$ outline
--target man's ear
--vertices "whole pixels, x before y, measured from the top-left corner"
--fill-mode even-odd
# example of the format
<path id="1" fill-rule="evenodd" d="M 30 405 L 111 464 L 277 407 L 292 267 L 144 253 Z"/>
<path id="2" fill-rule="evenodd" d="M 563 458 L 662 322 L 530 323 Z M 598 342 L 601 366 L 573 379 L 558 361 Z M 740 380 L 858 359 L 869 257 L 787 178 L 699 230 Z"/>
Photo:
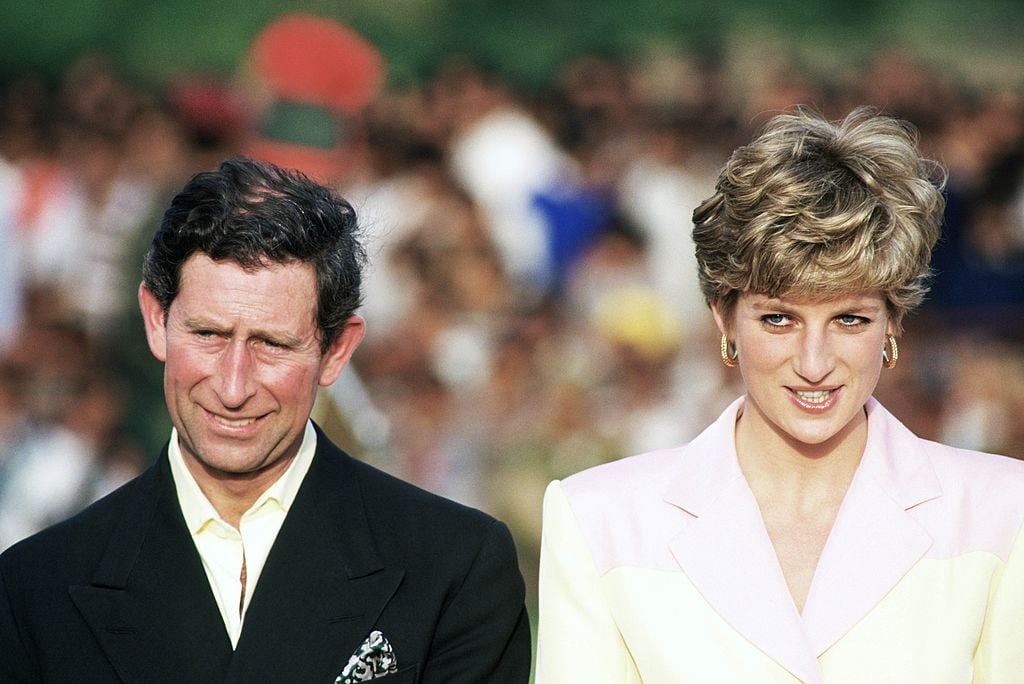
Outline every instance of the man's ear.
<path id="1" fill-rule="evenodd" d="M 166 314 L 156 297 L 143 282 L 139 285 L 138 296 L 139 304 L 146 330 L 148 344 L 153 356 L 162 362 L 166 361 L 167 354 L 166 347 L 167 336 L 166 331 Z"/>
<path id="2" fill-rule="evenodd" d="M 352 315 L 345 323 L 342 329 L 322 358 L 319 382 L 320 386 L 327 386 L 335 382 L 350 359 L 354 351 L 364 336 L 365 330 L 365 321 L 360 315 Z"/>

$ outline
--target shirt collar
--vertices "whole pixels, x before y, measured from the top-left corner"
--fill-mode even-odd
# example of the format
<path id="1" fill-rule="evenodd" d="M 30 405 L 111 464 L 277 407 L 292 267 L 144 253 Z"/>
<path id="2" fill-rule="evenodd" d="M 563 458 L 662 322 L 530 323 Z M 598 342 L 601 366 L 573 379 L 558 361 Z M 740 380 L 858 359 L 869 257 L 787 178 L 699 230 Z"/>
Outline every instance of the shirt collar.
<path id="1" fill-rule="evenodd" d="M 200 532 L 204 526 L 212 520 L 223 522 L 216 510 L 203 493 L 185 463 L 179 444 L 177 430 L 172 428 L 168 451 L 170 466 L 178 500 L 188 529 L 193 534 Z M 299 489 L 311 465 L 316 449 L 317 437 L 311 421 L 307 420 L 301 444 L 295 457 L 283 474 L 260 495 L 243 517 L 269 503 L 275 505 L 286 513 L 293 504 Z"/>

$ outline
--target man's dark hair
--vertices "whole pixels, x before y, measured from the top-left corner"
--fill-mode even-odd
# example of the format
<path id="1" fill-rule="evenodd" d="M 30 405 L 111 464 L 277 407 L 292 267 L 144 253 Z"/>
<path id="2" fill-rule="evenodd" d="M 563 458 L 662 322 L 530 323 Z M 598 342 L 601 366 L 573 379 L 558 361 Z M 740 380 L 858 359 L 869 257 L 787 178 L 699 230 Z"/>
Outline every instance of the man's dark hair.
<path id="1" fill-rule="evenodd" d="M 361 283 L 365 252 L 361 244 L 356 215 L 350 203 L 298 172 L 284 170 L 274 165 L 245 158 L 235 158 L 222 162 L 217 170 L 197 173 L 171 201 L 145 258 L 142 278 L 166 313 L 179 290 L 181 265 L 194 253 L 202 253 L 216 261 L 234 261 L 246 269 L 258 269 L 269 263 L 305 262 L 314 265 L 318 288 L 317 317 L 322 352 L 327 350 L 361 302 Z"/>

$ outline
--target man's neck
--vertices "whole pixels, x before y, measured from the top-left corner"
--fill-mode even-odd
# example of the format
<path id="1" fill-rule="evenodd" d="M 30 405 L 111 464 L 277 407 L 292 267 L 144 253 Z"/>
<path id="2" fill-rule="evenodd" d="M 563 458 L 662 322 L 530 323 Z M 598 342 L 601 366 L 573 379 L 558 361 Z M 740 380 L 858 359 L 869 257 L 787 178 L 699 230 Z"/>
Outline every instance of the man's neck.
<path id="1" fill-rule="evenodd" d="M 238 529 L 243 515 L 249 510 L 259 497 L 283 475 L 294 460 L 295 455 L 281 459 L 264 469 L 249 473 L 228 473 L 210 468 L 183 450 L 182 455 L 186 466 L 202 492 L 223 520 L 234 528 Z"/>

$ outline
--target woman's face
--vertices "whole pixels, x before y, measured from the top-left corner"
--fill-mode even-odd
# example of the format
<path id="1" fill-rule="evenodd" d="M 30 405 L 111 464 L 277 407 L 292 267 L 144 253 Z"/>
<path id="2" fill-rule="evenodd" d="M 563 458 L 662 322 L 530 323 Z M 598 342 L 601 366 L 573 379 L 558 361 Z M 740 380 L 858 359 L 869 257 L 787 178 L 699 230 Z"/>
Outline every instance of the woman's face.
<path id="1" fill-rule="evenodd" d="M 886 336 L 896 328 L 889 316 L 885 298 L 878 292 L 859 292 L 821 301 L 770 297 L 746 293 L 740 295 L 728 321 L 718 306 L 712 306 L 719 328 L 735 342 L 739 367 L 749 396 L 742 419 L 749 434 L 781 437 L 796 448 L 809 447 L 816 450 L 838 444 L 865 420 L 864 405 L 876 387 L 882 365 L 882 352 Z"/>

